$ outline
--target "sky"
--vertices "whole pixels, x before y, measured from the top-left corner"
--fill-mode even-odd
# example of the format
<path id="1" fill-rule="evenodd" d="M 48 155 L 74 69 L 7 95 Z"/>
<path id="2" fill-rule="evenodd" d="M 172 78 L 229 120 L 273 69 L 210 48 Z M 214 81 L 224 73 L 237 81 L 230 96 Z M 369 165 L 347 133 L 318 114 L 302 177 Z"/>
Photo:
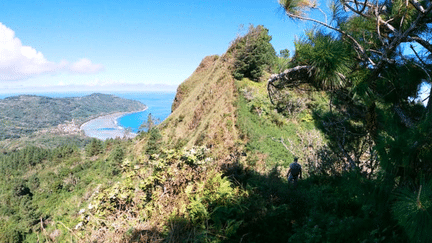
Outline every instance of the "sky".
<path id="1" fill-rule="evenodd" d="M 294 22 L 286 17 L 276 0 L 228 0 L 208 1 L 198 0 L 164 1 L 145 0 L 135 1 L 87 0 L 52 1 L 54 0 L 0 1 L 0 93 L 76 92 L 81 91 L 174 91 L 178 85 L 190 76 L 205 56 L 224 53 L 238 34 L 245 34 L 249 24 L 265 26 L 273 38 L 271 42 L 277 52 L 285 48 L 294 53 L 294 40 L 303 34 L 307 24 L 300 22 Z"/>

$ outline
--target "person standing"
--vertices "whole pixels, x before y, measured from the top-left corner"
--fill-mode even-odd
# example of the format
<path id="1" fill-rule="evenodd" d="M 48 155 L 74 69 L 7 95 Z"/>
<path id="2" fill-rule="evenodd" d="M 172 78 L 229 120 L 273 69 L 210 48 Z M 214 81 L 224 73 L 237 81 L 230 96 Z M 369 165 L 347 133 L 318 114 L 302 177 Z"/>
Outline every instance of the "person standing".
<path id="1" fill-rule="evenodd" d="M 298 158 L 296 156 L 294 159 L 294 162 L 290 164 L 287 174 L 288 182 L 290 183 L 294 183 L 294 185 L 296 185 L 298 180 L 298 178 L 302 179 L 302 170 L 301 166 L 298 162 Z"/>

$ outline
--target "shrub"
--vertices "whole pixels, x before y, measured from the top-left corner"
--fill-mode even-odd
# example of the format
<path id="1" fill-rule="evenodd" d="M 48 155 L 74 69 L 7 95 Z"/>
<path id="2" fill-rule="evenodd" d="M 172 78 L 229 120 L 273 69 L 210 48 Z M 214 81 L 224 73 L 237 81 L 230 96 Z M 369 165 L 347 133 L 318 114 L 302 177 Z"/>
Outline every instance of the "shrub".
<path id="1" fill-rule="evenodd" d="M 149 136 L 147 144 L 146 152 L 148 155 L 157 154 L 161 151 L 160 150 L 162 143 L 162 136 L 158 128 L 153 128 L 148 131 Z"/>
<path id="2" fill-rule="evenodd" d="M 103 148 L 102 143 L 100 140 L 93 138 L 89 144 L 85 147 L 85 151 L 87 156 L 90 157 L 100 154 L 103 152 Z"/>
<path id="3" fill-rule="evenodd" d="M 234 63 L 235 69 L 233 73 L 234 77 L 239 80 L 245 77 L 250 79 L 256 81 L 263 75 L 263 71 L 274 63 L 277 57 L 274 49 L 270 42 L 271 38 L 268 34 L 268 30 L 261 25 L 256 26 L 250 25 L 248 33 L 244 36 L 239 38 L 233 43 L 235 61 Z"/>

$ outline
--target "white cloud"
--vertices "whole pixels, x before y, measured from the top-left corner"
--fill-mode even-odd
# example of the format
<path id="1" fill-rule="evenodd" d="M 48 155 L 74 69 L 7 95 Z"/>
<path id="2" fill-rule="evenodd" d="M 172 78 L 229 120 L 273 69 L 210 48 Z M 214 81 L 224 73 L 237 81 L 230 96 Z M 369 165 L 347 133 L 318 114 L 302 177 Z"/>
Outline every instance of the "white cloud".
<path id="1" fill-rule="evenodd" d="M 84 74 L 89 74 L 96 73 L 103 70 L 103 65 L 99 64 L 94 64 L 88 59 L 84 58 L 72 64 L 66 61 L 62 61 L 59 63 L 55 63 L 47 60 L 42 53 L 29 46 L 23 46 L 21 40 L 16 37 L 13 30 L 0 23 L 0 81 L 21 80 L 43 74 L 52 73 L 56 73 L 62 71 L 67 71 L 71 73 Z"/>
<path id="2" fill-rule="evenodd" d="M 97 73 L 103 70 L 104 69 L 103 65 L 99 64 L 93 64 L 89 59 L 83 58 L 78 61 L 70 65 L 69 70 L 70 72 L 80 74 L 90 74 Z"/>
<path id="3" fill-rule="evenodd" d="M 83 84 L 83 86 L 90 86 L 94 87 L 96 86 L 100 87 L 117 86 L 121 86 L 125 85 L 126 86 L 131 85 L 131 83 L 127 83 L 124 79 L 114 80 L 116 79 L 104 79 L 102 80 L 98 78 L 96 78 Z"/>

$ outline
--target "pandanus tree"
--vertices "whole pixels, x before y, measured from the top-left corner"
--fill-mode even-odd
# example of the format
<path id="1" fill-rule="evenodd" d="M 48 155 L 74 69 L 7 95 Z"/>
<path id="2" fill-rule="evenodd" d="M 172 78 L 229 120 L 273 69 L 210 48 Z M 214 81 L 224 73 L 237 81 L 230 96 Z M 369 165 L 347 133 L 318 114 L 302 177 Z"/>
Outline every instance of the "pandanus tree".
<path id="1" fill-rule="evenodd" d="M 373 149 L 377 151 L 383 178 L 391 188 L 398 187 L 406 189 L 405 185 L 411 185 L 412 197 L 404 197 L 406 201 L 400 200 L 395 209 L 397 215 L 399 208 L 410 208 L 417 213 L 410 214 L 428 218 L 432 223 L 432 206 L 430 195 L 426 197 L 421 196 L 421 189 L 431 179 L 432 171 L 432 104 L 430 96 L 426 106 L 414 101 L 420 86 L 431 82 L 432 46 L 431 41 L 432 1 L 404 0 L 335 0 L 330 6 L 332 17 L 329 23 L 325 17 L 310 17 L 306 14 L 315 11 L 320 14 L 325 12 L 316 2 L 308 0 L 278 0 L 289 18 L 313 22 L 323 28 L 309 35 L 307 41 L 301 41 L 296 44 L 295 64 L 308 70 L 322 85 L 334 88 L 336 84 L 344 84 L 350 95 L 353 104 L 362 105 L 366 114 L 363 118 L 364 129 L 373 141 Z M 415 227 L 416 222 L 423 222 L 412 218 L 398 221 L 407 229 Z M 409 236 L 413 241 L 420 242 L 426 239 L 423 231 Z M 321 47 L 316 43 L 325 37 L 329 48 Z M 271 83 L 289 75 L 275 75 L 268 81 Z"/>

